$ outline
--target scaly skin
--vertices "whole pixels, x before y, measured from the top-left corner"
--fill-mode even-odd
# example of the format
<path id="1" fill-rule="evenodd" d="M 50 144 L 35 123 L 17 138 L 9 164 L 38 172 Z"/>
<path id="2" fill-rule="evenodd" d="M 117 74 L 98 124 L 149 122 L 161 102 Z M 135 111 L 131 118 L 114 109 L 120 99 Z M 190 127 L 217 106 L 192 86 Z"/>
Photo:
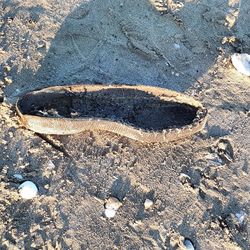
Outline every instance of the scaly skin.
<path id="1" fill-rule="evenodd" d="M 203 107 L 201 103 L 183 94 L 173 91 L 156 87 L 136 85 L 138 86 L 116 85 L 82 85 L 60 86 L 46 88 L 44 89 L 32 92 L 22 98 L 27 98 L 31 95 L 38 93 L 43 93 L 54 92 L 73 93 L 90 91 L 92 92 L 117 88 L 143 91 L 159 98 L 164 101 L 169 102 L 168 101 L 186 104 L 190 105 L 198 109 L 196 117 L 192 123 L 181 128 L 166 129 L 161 131 L 143 130 L 127 124 L 106 119 L 88 118 L 65 118 L 43 117 L 32 115 L 23 114 L 19 103 L 21 99 L 17 101 L 16 108 L 17 112 L 23 125 L 27 128 L 38 133 L 45 134 L 67 135 L 72 134 L 79 133 L 85 130 L 103 130 L 111 132 L 136 140 L 147 143 L 156 142 L 167 142 L 174 141 L 188 137 L 198 132 L 204 128 L 207 117 L 207 110 Z"/>

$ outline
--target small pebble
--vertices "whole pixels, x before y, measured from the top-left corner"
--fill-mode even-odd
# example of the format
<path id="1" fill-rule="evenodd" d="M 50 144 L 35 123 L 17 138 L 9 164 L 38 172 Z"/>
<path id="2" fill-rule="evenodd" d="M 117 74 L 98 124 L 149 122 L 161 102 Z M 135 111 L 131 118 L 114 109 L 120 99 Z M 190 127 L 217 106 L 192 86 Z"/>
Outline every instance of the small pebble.
<path id="1" fill-rule="evenodd" d="M 22 198 L 25 199 L 31 199 L 35 197 L 38 193 L 38 189 L 36 185 L 32 182 L 30 181 L 26 181 L 22 183 L 19 187 L 19 192 Z"/>
<path id="2" fill-rule="evenodd" d="M 236 53 L 231 56 L 231 60 L 234 67 L 241 73 L 245 75 L 250 76 L 250 55 L 245 53 L 240 54 Z"/>
<path id="3" fill-rule="evenodd" d="M 152 208 L 153 202 L 153 201 L 149 199 L 146 199 L 144 203 L 144 207 L 146 210 L 150 208 L 151 206 Z"/>
<path id="4" fill-rule="evenodd" d="M 118 210 L 122 205 L 122 204 L 117 198 L 113 197 L 109 197 L 106 201 L 105 204 L 105 208 L 108 209 Z"/>
<path id="5" fill-rule="evenodd" d="M 112 209 L 105 209 L 104 213 L 107 218 L 113 218 L 115 215 L 117 211 Z"/>
<path id="6" fill-rule="evenodd" d="M 104 213 L 107 218 L 113 218 L 115 215 L 117 211 L 122 205 L 122 204 L 118 199 L 114 197 L 111 197 L 107 199 L 104 205 L 105 209 Z"/>
<path id="7" fill-rule="evenodd" d="M 240 212 L 235 214 L 236 217 L 238 222 L 240 225 L 243 224 L 243 223 L 245 219 L 246 213 L 244 211 L 240 211 Z"/>
<path id="8" fill-rule="evenodd" d="M 195 250 L 195 249 L 192 242 L 190 242 L 192 241 L 186 238 L 184 241 L 184 245 L 186 248 L 186 250 Z"/>
<path id="9" fill-rule="evenodd" d="M 18 180 L 22 180 L 23 178 L 24 177 L 20 174 L 14 174 L 13 177 Z"/>

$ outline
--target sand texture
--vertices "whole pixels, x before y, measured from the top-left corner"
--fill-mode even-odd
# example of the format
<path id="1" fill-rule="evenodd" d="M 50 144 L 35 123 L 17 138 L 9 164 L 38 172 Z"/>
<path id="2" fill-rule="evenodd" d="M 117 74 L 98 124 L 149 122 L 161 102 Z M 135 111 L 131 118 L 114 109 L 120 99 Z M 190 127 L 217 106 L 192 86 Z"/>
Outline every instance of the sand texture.
<path id="1" fill-rule="evenodd" d="M 0 0 L 0 244 L 0 249 L 177 249 L 185 249 L 183 243 L 185 238 L 190 239 L 197 250 L 227 250 L 250 249 L 250 181 L 250 78 L 239 73 L 232 65 L 229 57 L 234 53 L 250 53 L 250 0 L 131 0 Z M 22 127 L 15 112 L 15 103 L 19 97 L 28 92 L 50 86 L 80 84 L 124 84 L 151 85 L 178 91 L 196 98 L 208 109 L 208 122 L 203 132 L 180 142 L 145 144 L 109 132 L 89 131 L 68 136 L 57 136 L 37 134 Z M 23 200 L 18 193 L 18 185 L 27 180 L 34 182 L 38 188 L 39 194 L 31 200 Z M 109 197 L 114 197 L 121 202 L 113 218 L 109 219 L 104 216 L 104 205 Z M 154 204 L 145 210 L 144 203 L 147 198 Z"/>

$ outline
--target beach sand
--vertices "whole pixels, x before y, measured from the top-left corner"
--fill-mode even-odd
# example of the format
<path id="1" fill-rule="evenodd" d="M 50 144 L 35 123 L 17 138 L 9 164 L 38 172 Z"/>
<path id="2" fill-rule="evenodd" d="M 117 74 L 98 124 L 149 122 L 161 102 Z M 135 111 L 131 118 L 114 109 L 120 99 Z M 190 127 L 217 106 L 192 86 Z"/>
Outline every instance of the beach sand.
<path id="1" fill-rule="evenodd" d="M 180 249 L 184 249 L 183 240 L 188 237 L 197 249 L 221 250 L 250 249 L 250 227 L 249 223 L 250 203 L 250 112 L 250 78 L 239 73 L 231 64 L 230 57 L 235 52 L 250 53 L 250 6 L 248 0 L 183 0 L 179 1 L 147 0 L 91 0 L 87 1 L 71 0 L 64 1 L 56 0 L 1 0 L 0 5 L 0 83 L 5 102 L 0 104 L 0 249 Z M 30 91 L 54 85 L 66 85 L 79 83 L 126 84 L 142 84 L 166 88 L 187 94 L 202 102 L 208 110 L 208 121 L 206 127 L 201 133 L 182 141 L 165 144 L 144 144 L 107 132 L 91 131 L 69 136 L 40 136 L 22 127 L 15 112 L 15 103 L 18 97 Z M 39 195 L 31 200 L 22 200 L 18 193 L 18 186 L 25 180 L 33 181 L 39 189 Z M 107 219 L 104 215 L 104 202 L 110 196 L 115 197 L 123 203 L 113 219 Z M 230 150 L 219 156 L 217 148 L 226 144 Z M 146 198 L 152 200 L 153 204 L 148 210 L 143 209 Z M 14 174 L 22 174 L 23 180 L 16 178 Z"/>

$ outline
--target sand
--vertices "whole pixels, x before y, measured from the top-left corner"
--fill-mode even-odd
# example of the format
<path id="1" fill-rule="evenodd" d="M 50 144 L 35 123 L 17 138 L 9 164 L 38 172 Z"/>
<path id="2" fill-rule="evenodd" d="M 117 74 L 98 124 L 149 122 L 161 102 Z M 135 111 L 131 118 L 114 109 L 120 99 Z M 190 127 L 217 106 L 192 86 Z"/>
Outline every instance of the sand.
<path id="1" fill-rule="evenodd" d="M 230 61 L 231 54 L 237 52 L 250 53 L 250 6 L 248 0 L 188 0 L 184 1 L 130 0 L 91 0 L 87 1 L 31 0 L 3 0 L 0 4 L 0 84 L 4 97 L 4 102 L 0 104 L 0 223 L 0 249 L 182 249 L 184 238 L 191 239 L 196 249 L 249 249 L 250 177 L 249 169 L 250 151 L 250 78 L 236 71 Z M 207 125 L 203 132 L 187 140 L 169 144 L 144 144 L 110 133 L 90 131 L 70 136 L 52 136 L 38 135 L 21 127 L 13 107 L 18 97 L 29 91 L 54 85 L 65 85 L 78 83 L 127 84 L 142 84 L 163 87 L 189 94 L 204 104 L 209 112 Z M 31 200 L 22 200 L 18 193 L 18 186 L 25 180 L 33 181 L 39 187 L 39 195 Z M 110 196 L 118 198 L 122 203 L 114 218 L 108 219 L 103 215 L 105 200 Z M 223 138 L 229 145 L 225 151 L 218 150 L 218 142 Z M 150 209 L 144 210 L 144 203 L 147 198 L 155 202 Z M 14 178 L 14 174 L 21 174 L 23 179 Z"/>

